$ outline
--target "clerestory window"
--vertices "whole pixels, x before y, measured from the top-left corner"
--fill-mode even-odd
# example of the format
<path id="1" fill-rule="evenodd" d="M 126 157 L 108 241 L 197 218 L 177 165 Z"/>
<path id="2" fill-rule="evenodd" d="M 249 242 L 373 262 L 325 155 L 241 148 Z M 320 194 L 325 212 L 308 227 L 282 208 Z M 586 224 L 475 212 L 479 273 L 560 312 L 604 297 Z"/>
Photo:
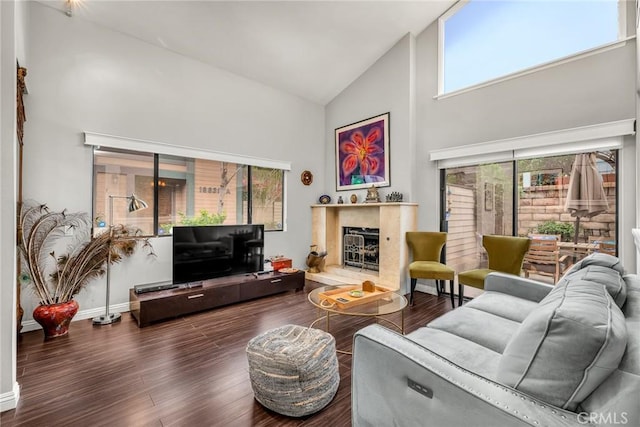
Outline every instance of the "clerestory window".
<path id="1" fill-rule="evenodd" d="M 472 0 L 460 2 L 439 19 L 439 95 L 446 94 L 508 76 L 616 42 L 626 38 L 626 2 L 622 0 L 564 1 L 501 1 Z"/>

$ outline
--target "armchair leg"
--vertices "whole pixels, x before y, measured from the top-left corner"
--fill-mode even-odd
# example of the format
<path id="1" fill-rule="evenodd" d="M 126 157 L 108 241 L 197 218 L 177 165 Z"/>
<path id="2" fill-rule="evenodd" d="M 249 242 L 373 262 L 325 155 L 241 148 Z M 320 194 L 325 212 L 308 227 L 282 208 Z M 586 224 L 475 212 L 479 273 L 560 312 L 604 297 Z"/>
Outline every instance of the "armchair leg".
<path id="1" fill-rule="evenodd" d="M 458 286 L 458 294 L 459 292 L 458 299 L 458 305 L 461 306 L 463 302 L 464 290 L 464 285 L 463 285 L 459 283 Z"/>
<path id="2" fill-rule="evenodd" d="M 411 283 L 410 288 L 410 297 L 409 301 L 410 305 L 414 306 L 414 293 L 417 283 L 417 278 L 411 278 L 410 283 Z"/>
<path id="3" fill-rule="evenodd" d="M 443 291 L 443 287 L 442 285 L 443 281 L 439 280 L 437 280 L 435 281 L 436 285 L 437 296 L 439 297 Z"/>
<path id="4" fill-rule="evenodd" d="M 451 300 L 452 308 L 455 308 L 454 297 L 454 280 L 450 280 L 449 282 L 450 286 L 450 296 Z"/>

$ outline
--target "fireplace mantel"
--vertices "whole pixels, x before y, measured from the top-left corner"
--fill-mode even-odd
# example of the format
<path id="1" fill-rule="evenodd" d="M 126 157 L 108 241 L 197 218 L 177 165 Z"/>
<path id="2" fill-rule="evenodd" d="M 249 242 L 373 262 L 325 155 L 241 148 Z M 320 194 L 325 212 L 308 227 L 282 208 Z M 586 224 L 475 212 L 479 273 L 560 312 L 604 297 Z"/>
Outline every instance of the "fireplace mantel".
<path id="1" fill-rule="evenodd" d="M 407 288 L 409 255 L 405 239 L 405 232 L 416 230 L 418 205 L 414 203 L 362 203 L 358 204 L 326 204 L 312 205 L 312 244 L 316 245 L 318 251 L 327 251 L 324 273 L 307 273 L 308 279 L 327 284 L 358 284 L 365 280 L 373 280 L 376 284 L 405 292 Z M 342 227 L 355 227 L 378 228 L 380 233 L 380 263 L 378 273 L 350 267 L 345 268 L 342 264 Z"/>

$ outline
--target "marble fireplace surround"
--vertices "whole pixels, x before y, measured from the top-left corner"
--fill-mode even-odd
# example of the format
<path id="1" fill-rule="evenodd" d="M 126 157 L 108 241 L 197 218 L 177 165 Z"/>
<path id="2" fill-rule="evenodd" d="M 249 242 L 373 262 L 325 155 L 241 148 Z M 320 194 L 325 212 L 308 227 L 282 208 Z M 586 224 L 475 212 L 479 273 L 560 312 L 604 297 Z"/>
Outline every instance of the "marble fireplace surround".
<path id="1" fill-rule="evenodd" d="M 324 271 L 320 273 L 307 273 L 305 278 L 327 284 L 359 284 L 365 280 L 372 280 L 378 285 L 401 291 L 404 293 L 408 291 L 408 276 L 409 250 L 405 240 L 405 232 L 416 230 L 418 205 L 414 203 L 369 203 L 365 204 L 342 204 L 312 205 L 312 244 L 317 245 L 317 251 L 327 251 Z M 380 236 L 379 258 L 380 262 L 378 272 L 352 267 L 343 267 L 342 252 L 343 227 L 357 227 L 378 228 Z"/>

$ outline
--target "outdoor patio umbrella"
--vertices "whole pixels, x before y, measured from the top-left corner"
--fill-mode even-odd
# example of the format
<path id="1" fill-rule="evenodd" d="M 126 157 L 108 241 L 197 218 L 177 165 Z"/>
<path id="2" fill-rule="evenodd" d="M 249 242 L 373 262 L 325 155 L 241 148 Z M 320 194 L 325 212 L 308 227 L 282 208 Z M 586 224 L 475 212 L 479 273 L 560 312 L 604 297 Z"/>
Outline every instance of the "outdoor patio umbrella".
<path id="1" fill-rule="evenodd" d="M 572 169 L 565 206 L 565 210 L 569 212 L 576 218 L 575 223 L 574 243 L 578 242 L 578 234 L 580 218 L 590 218 L 596 215 L 608 211 L 608 205 L 607 200 L 603 185 L 602 178 L 596 167 L 595 157 L 595 153 L 584 153 L 576 155 Z"/>

